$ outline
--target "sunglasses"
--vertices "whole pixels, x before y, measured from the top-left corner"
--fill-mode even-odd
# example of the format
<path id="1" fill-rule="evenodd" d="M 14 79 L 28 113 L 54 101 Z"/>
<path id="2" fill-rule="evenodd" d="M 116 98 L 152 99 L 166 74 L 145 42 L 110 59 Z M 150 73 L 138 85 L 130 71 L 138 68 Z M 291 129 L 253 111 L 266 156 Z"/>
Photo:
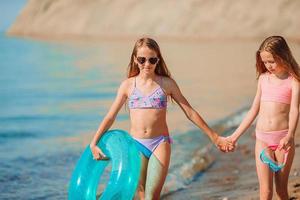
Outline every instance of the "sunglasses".
<path id="1" fill-rule="evenodd" d="M 148 58 L 144 57 L 137 57 L 137 62 L 142 65 L 142 64 L 146 63 L 147 60 L 148 60 L 150 64 L 154 65 L 155 63 L 156 65 L 159 59 L 156 57 L 151 57 L 147 59 Z"/>

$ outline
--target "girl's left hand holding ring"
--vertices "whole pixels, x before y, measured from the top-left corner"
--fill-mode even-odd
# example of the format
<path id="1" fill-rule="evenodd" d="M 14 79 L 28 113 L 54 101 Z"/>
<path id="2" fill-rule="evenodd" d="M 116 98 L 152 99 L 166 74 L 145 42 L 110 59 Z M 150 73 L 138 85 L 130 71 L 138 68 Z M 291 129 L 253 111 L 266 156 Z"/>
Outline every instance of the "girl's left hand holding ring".
<path id="1" fill-rule="evenodd" d="M 278 147 L 279 150 L 283 150 L 282 149 L 286 151 L 289 151 L 292 146 L 294 140 L 293 137 L 287 136 L 286 136 L 280 140 Z"/>

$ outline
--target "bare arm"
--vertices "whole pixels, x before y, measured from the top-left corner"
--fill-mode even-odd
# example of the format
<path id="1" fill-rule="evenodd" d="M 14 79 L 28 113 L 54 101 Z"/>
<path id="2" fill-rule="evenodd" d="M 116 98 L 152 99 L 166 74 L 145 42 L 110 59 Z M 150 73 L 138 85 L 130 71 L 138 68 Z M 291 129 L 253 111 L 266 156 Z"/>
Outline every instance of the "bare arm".
<path id="1" fill-rule="evenodd" d="M 261 89 L 260 84 L 261 86 L 261 78 L 259 78 L 258 83 L 256 94 L 254 100 L 250 109 L 243 120 L 239 126 L 231 136 L 232 139 L 234 143 L 238 140 L 241 135 L 248 129 L 253 122 L 257 116 L 259 112 L 260 107 Z"/>
<path id="2" fill-rule="evenodd" d="M 294 137 L 299 115 L 299 90 L 300 88 L 299 83 L 297 80 L 293 80 L 292 85 L 292 96 L 290 108 L 289 117 L 289 126 L 288 135 L 292 137 Z"/>
<path id="3" fill-rule="evenodd" d="M 127 96 L 127 81 L 124 81 L 120 86 L 118 90 L 117 95 L 113 103 L 108 112 L 100 124 L 98 129 L 92 140 L 90 144 L 90 147 L 95 147 L 103 133 L 109 129 L 113 123 L 120 109 L 124 104 L 126 102 Z"/>
<path id="4" fill-rule="evenodd" d="M 296 129 L 299 116 L 299 93 L 300 85 L 298 81 L 297 80 L 293 80 L 292 85 L 292 95 L 290 107 L 289 118 L 289 127 L 287 136 L 280 140 L 280 142 L 278 148 L 280 149 L 284 149 L 287 151 L 291 148 L 293 143 L 294 143 L 294 137 Z"/>
<path id="5" fill-rule="evenodd" d="M 174 80 L 170 79 L 169 86 L 171 93 L 172 98 L 173 98 L 183 111 L 188 119 L 193 122 L 196 126 L 203 130 L 205 134 L 209 137 L 211 141 L 219 147 L 221 147 L 218 145 L 219 141 L 220 143 L 218 134 L 211 129 L 199 114 L 197 111 L 195 111 L 186 99 L 182 94 L 178 86 Z"/>

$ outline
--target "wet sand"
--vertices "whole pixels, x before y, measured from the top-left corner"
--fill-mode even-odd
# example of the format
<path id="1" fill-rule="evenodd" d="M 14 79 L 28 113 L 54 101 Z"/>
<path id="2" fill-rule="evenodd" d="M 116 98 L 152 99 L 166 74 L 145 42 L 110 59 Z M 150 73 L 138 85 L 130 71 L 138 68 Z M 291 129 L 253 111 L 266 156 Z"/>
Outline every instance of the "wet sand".
<path id="1" fill-rule="evenodd" d="M 214 152 L 217 161 L 206 171 L 194 181 L 185 189 L 171 194 L 164 197 L 165 200 L 178 199 L 189 199 L 214 200 L 218 199 L 223 200 L 258 200 L 259 198 L 258 181 L 255 168 L 254 145 L 255 145 L 254 130 L 253 125 L 242 137 L 239 142 L 238 148 L 235 152 L 226 154 L 220 153 L 215 149 Z M 298 128 L 295 141 L 296 149 L 295 156 L 290 175 L 288 187 L 290 199 L 300 199 L 300 157 L 296 155 L 300 155 L 300 129 Z M 274 200 L 276 198 L 274 193 Z"/>

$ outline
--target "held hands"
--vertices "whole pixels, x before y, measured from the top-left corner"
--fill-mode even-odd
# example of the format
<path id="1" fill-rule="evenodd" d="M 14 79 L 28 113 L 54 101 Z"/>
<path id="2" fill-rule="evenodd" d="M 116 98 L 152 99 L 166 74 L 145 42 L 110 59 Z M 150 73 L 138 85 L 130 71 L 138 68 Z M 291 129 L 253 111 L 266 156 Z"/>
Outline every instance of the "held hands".
<path id="1" fill-rule="evenodd" d="M 234 134 L 231 135 L 226 137 L 226 140 L 231 142 L 234 146 L 235 147 L 236 147 L 237 139 L 234 135 Z"/>
<path id="2" fill-rule="evenodd" d="M 235 148 L 235 144 L 229 139 L 224 137 L 218 136 L 217 137 L 214 143 L 215 143 L 215 144 L 220 151 L 225 152 L 233 152 Z"/>
<path id="3" fill-rule="evenodd" d="M 102 151 L 97 145 L 90 145 L 90 148 L 93 155 L 93 159 L 96 160 L 109 160 L 108 156 L 107 158 L 106 156 Z"/>
<path id="4" fill-rule="evenodd" d="M 286 136 L 280 140 L 278 147 L 279 150 L 289 151 L 292 146 L 294 142 L 294 140 L 293 136 L 288 135 Z"/>

